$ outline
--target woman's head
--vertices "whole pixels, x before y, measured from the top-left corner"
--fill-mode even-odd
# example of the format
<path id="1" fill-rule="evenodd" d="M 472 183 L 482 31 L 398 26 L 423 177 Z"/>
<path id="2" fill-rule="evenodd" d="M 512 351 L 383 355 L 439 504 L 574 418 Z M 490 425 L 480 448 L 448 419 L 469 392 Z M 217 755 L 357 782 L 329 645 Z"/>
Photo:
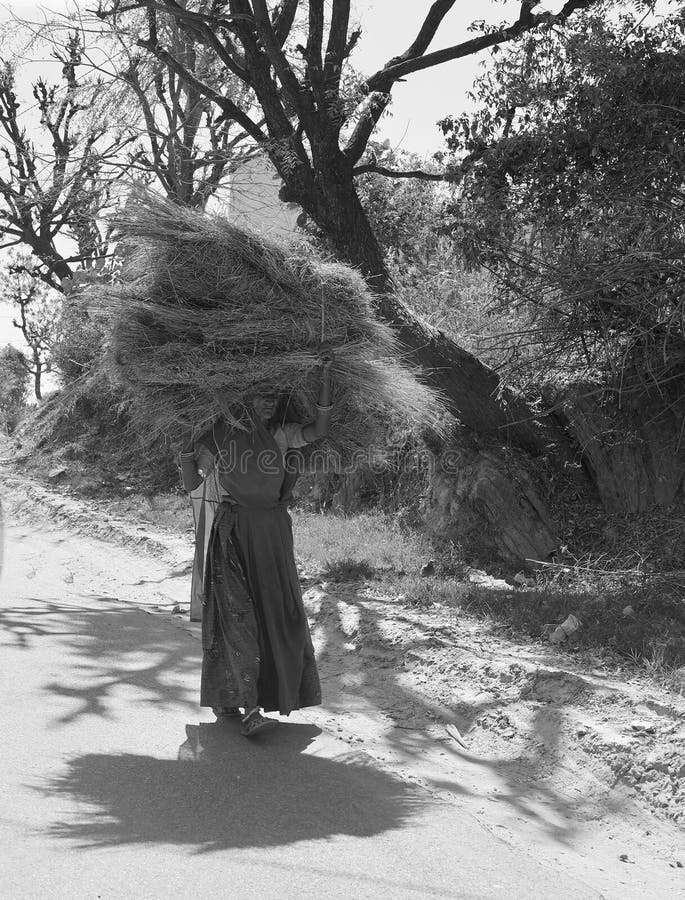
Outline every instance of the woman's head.
<path id="1" fill-rule="evenodd" d="M 259 420 L 263 423 L 269 422 L 274 416 L 277 410 L 279 398 L 278 392 L 265 390 L 255 395 L 252 399 L 252 406 Z"/>

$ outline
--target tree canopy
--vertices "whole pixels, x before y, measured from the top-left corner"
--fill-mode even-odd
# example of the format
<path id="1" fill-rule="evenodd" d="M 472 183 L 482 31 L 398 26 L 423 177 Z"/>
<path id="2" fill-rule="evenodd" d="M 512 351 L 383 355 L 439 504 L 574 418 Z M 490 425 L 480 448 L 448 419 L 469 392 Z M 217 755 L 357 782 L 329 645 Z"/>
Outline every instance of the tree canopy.
<path id="1" fill-rule="evenodd" d="M 586 16 L 562 32 L 552 31 L 528 36 L 515 47 L 501 53 L 476 87 L 477 114 L 446 119 L 442 124 L 454 165 L 461 164 L 464 175 L 459 198 L 451 209 L 450 229 L 466 259 L 496 276 L 500 305 L 520 310 L 520 333 L 512 338 L 534 347 L 527 356 L 533 373 L 566 367 L 576 376 L 582 373 L 620 381 L 664 385 L 683 376 L 685 357 L 682 257 L 684 253 L 683 207 L 685 180 L 685 13 L 681 11 L 647 24 L 628 14 L 613 21 L 602 15 Z"/>

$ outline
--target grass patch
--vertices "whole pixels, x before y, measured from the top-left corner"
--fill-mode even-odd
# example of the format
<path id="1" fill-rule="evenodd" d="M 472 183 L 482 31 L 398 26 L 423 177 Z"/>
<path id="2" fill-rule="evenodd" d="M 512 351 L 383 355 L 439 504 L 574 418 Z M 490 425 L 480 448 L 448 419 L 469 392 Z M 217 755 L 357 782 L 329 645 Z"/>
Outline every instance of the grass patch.
<path id="1" fill-rule="evenodd" d="M 305 567 L 318 573 L 350 570 L 355 566 L 368 566 L 373 576 L 383 573 L 411 573 L 420 571 L 422 565 L 431 557 L 432 551 L 429 541 L 423 535 L 402 530 L 393 518 L 380 512 L 372 511 L 350 516 L 340 516 L 292 510 L 296 554 Z"/>
<path id="2" fill-rule="evenodd" d="M 637 662 L 658 664 L 663 671 L 685 666 L 685 603 L 682 587 L 655 579 L 642 585 L 630 584 L 581 590 L 553 587 L 514 592 L 494 591 L 471 586 L 461 601 L 462 608 L 480 616 L 486 616 L 496 622 L 510 625 L 516 630 L 538 638 L 545 635 L 551 626 L 557 626 L 571 613 L 581 621 L 581 628 L 565 643 L 567 647 L 607 648 Z"/>
<path id="3" fill-rule="evenodd" d="M 460 569 L 453 558 L 443 558 L 424 536 L 399 527 L 393 518 L 376 511 L 346 517 L 293 511 L 297 554 L 306 567 L 331 580 L 374 580 L 374 591 L 396 597 L 408 606 L 428 608 L 435 603 L 462 608 L 473 615 L 510 627 L 514 632 L 538 640 L 572 613 L 582 622 L 579 630 L 563 646 L 567 649 L 608 649 L 644 668 L 654 679 L 677 689 L 683 673 L 669 675 L 685 665 L 685 587 L 669 577 L 623 578 L 593 576 L 586 568 L 541 582 L 536 589 L 497 591 L 477 587 L 450 573 Z M 429 559 L 436 559 L 437 576 L 420 577 L 421 566 Z"/>
<path id="4" fill-rule="evenodd" d="M 346 582 L 367 581 L 376 577 L 378 573 L 376 569 L 367 560 L 363 559 L 358 560 L 350 557 L 327 562 L 321 574 L 324 579 L 328 581 L 339 582 Z"/>
<path id="5" fill-rule="evenodd" d="M 127 518 L 135 517 L 139 521 L 148 523 L 158 529 L 171 531 L 188 530 L 192 531 L 193 525 L 193 518 L 191 502 L 187 494 L 178 492 L 151 495 L 137 494 L 130 494 L 124 497 L 114 497 L 109 500 L 107 506 L 108 511 L 111 515 Z"/>
<path id="6" fill-rule="evenodd" d="M 381 592 L 395 596 L 401 599 L 407 606 L 427 608 L 436 603 L 449 606 L 462 606 L 470 586 L 452 577 L 424 577 L 414 574 L 399 575 L 392 573 L 383 577 L 378 587 Z"/>

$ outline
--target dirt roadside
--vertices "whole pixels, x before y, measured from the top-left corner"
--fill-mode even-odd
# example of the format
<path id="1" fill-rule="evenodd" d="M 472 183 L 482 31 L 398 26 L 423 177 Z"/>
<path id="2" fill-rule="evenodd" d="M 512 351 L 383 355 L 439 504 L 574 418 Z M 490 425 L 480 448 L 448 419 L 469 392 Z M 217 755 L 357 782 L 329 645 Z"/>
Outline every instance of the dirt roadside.
<path id="1" fill-rule="evenodd" d="M 685 820 L 685 698 L 660 688 L 608 655 L 566 654 L 543 644 L 520 644 L 456 609 L 434 605 L 428 610 L 407 608 L 399 599 L 375 594 L 373 584 L 325 584 L 302 572 L 304 594 L 326 691 L 326 707 L 311 712 L 312 719 L 383 765 L 443 796 L 456 796 L 509 842 L 525 847 L 539 841 L 563 865 L 573 865 L 563 848 L 576 844 L 583 826 L 591 825 L 592 850 L 624 867 L 634 864 L 678 869 L 685 866 L 682 831 Z M 177 589 L 158 605 L 159 615 L 174 616 L 180 627 L 189 628 L 181 596 L 186 594 L 192 542 L 188 519 L 180 530 L 156 530 L 130 513 L 114 515 L 106 501 L 87 501 L 40 485 L 5 469 L 0 478 L 5 509 L 15 517 L 35 523 L 45 520 L 78 533 L 122 545 L 164 560 Z"/>

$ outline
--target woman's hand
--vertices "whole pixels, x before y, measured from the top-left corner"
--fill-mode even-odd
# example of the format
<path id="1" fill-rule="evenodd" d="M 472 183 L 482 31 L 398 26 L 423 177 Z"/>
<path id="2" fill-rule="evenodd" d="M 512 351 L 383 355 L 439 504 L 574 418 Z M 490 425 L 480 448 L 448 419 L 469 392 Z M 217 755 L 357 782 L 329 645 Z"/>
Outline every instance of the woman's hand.
<path id="1" fill-rule="evenodd" d="M 328 373 L 332 365 L 335 360 L 335 356 L 332 350 L 327 348 L 322 351 L 319 356 L 319 362 L 322 368 L 323 372 Z"/>
<path id="2" fill-rule="evenodd" d="M 323 436 L 327 434 L 331 410 L 331 378 L 330 371 L 335 358 L 333 352 L 330 348 L 324 347 L 319 356 L 319 360 L 321 367 L 319 390 L 317 405 L 317 417 L 311 428 L 315 438 Z"/>
<path id="3" fill-rule="evenodd" d="M 184 427 L 181 431 L 180 436 L 180 440 L 183 453 L 193 452 L 194 448 L 194 430 L 190 427 Z"/>

